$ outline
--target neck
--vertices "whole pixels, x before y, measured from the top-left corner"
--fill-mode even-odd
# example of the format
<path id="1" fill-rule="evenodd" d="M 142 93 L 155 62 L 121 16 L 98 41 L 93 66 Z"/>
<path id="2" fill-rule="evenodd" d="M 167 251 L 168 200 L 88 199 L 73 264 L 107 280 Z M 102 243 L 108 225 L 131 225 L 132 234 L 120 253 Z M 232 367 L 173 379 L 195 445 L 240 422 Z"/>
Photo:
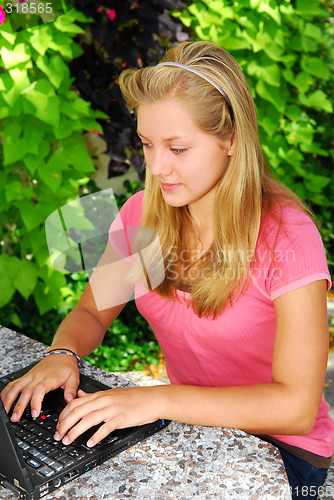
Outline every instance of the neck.
<path id="1" fill-rule="evenodd" d="M 213 226 L 213 212 L 214 196 L 209 192 L 207 196 L 187 206 L 187 208 L 193 222 L 194 228 L 200 235 L 204 234 L 208 231 L 212 232 Z"/>

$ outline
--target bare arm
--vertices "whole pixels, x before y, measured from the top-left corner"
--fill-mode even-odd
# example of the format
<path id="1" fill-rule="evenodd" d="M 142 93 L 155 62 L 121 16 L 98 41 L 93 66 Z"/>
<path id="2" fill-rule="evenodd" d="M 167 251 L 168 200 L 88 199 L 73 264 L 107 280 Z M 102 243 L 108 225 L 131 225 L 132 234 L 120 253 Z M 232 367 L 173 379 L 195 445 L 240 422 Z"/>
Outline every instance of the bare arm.
<path id="1" fill-rule="evenodd" d="M 99 346 L 107 330 L 122 310 L 133 292 L 133 284 L 129 284 L 126 278 L 130 265 L 118 256 L 109 243 L 96 269 L 90 279 L 78 303 L 61 324 L 56 333 L 52 343 L 52 349 L 59 348 L 67 348 L 72 350 L 81 358 L 91 353 L 95 348 Z"/>
<path id="2" fill-rule="evenodd" d="M 163 397 L 164 417 L 195 424 L 234 427 L 253 433 L 290 434 L 306 434 L 312 429 L 319 409 L 328 358 L 328 329 L 326 304 L 325 281 L 317 281 L 281 296 L 274 301 L 277 320 L 271 383 L 251 386 L 219 388 L 204 388 L 181 386 L 164 387 L 165 393 Z"/>
<path id="3" fill-rule="evenodd" d="M 88 283 L 83 294 L 78 303 L 70 313 L 66 317 L 60 325 L 56 333 L 52 343 L 50 349 L 63 348 L 67 348 L 72 350 L 81 358 L 86 356 L 99 346 L 102 341 L 107 330 L 125 306 L 125 304 L 118 305 L 102 311 L 98 311 L 96 307 L 90 283 Z"/>
<path id="4" fill-rule="evenodd" d="M 109 244 L 98 266 L 78 303 L 60 325 L 53 340 L 51 349 L 66 348 L 72 350 L 81 358 L 89 354 L 101 343 L 106 331 L 124 307 L 126 301 L 120 304 L 119 300 L 121 283 L 118 283 L 113 267 L 108 265 L 113 259 L 113 251 Z M 19 399 L 13 411 L 12 421 L 19 420 L 25 408 L 30 403 L 32 412 L 35 417 L 40 413 L 42 401 L 46 393 L 59 387 L 64 388 L 64 398 L 68 402 L 76 396 L 79 383 L 79 373 L 75 357 L 64 354 L 56 354 L 45 358 L 21 378 L 8 384 L 2 392 L 1 397 L 7 410 L 11 408 L 16 398 L 20 395 Z M 116 305 L 103 309 L 97 307 L 96 300 L 99 291 L 97 288 L 100 284 L 107 287 L 106 293 L 110 290 L 111 294 L 109 303 Z M 95 285 L 95 294 L 93 294 L 91 283 Z M 122 296 L 127 296 L 128 288 Z M 101 293 L 104 297 L 104 288 Z"/>
<path id="5" fill-rule="evenodd" d="M 272 383 L 256 385 L 218 388 L 175 385 L 114 390 L 103 394 L 84 396 L 70 403 L 61 415 L 58 438 L 63 438 L 67 433 L 68 443 L 85 430 L 98 422 L 106 421 L 92 439 L 93 445 L 115 428 L 135 425 L 163 418 L 199 425 L 239 428 L 248 432 L 263 434 L 290 434 L 301 435 L 310 432 L 313 426 L 319 409 L 326 369 L 328 352 L 328 332 L 326 304 L 325 282 L 321 280 L 302 287 L 280 297 L 274 301 L 277 319 L 276 335 L 273 356 Z"/>

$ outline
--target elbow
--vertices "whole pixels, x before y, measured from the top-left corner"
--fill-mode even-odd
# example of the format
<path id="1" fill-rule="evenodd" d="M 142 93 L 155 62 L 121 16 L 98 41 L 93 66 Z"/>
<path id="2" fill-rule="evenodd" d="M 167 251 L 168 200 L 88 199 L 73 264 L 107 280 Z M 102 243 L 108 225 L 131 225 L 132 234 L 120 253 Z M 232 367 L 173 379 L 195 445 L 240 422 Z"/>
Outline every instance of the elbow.
<path id="1" fill-rule="evenodd" d="M 302 436 L 309 434 L 313 430 L 317 416 L 319 408 L 302 405 L 301 407 L 294 412 L 294 414 L 290 420 L 289 431 L 287 434 L 298 435 Z"/>
<path id="2" fill-rule="evenodd" d="M 316 421 L 319 409 L 319 407 L 317 408 L 312 408 L 312 411 L 309 407 L 307 414 L 304 414 L 302 429 L 302 431 L 303 431 L 301 435 L 306 435 L 310 433 L 313 429 Z"/>
<path id="3" fill-rule="evenodd" d="M 294 433 L 296 435 L 298 435 L 303 436 L 309 434 L 312 430 L 314 426 L 315 422 L 315 419 L 306 418 L 306 417 L 301 421 L 300 420 L 299 425 L 296 426 L 296 430 L 299 431 Z"/>

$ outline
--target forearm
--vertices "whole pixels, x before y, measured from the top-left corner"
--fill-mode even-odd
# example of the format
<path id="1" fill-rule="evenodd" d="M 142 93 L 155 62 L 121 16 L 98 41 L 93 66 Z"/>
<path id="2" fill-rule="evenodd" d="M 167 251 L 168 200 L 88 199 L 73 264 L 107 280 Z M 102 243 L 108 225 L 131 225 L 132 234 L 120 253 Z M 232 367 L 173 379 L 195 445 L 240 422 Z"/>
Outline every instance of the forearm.
<path id="1" fill-rule="evenodd" d="M 257 434 L 305 434 L 311 431 L 313 417 L 317 412 L 316 403 L 314 408 L 306 409 L 295 396 L 294 392 L 283 385 L 278 383 L 220 388 L 174 385 L 156 387 L 159 391 L 159 403 L 160 417 L 195 425 L 214 426 L 232 428 L 238 428 L 247 432 Z"/>
<path id="2" fill-rule="evenodd" d="M 90 311 L 86 309 L 78 307 L 73 309 L 66 317 L 60 325 L 56 333 L 51 346 L 52 349 L 59 348 L 65 348 L 73 350 L 81 359 L 86 356 L 99 346 L 103 339 L 106 329 Z"/>

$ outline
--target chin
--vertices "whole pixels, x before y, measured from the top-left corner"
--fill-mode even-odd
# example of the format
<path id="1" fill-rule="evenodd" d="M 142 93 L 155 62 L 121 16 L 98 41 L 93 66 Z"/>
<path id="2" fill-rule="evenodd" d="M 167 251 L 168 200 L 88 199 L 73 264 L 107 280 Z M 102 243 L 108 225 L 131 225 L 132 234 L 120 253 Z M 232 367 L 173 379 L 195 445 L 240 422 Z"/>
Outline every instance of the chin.
<path id="1" fill-rule="evenodd" d="M 188 203 L 184 196 L 177 196 L 175 193 L 165 192 L 161 190 L 164 201 L 169 205 L 175 207 L 182 207 L 187 205 Z"/>

